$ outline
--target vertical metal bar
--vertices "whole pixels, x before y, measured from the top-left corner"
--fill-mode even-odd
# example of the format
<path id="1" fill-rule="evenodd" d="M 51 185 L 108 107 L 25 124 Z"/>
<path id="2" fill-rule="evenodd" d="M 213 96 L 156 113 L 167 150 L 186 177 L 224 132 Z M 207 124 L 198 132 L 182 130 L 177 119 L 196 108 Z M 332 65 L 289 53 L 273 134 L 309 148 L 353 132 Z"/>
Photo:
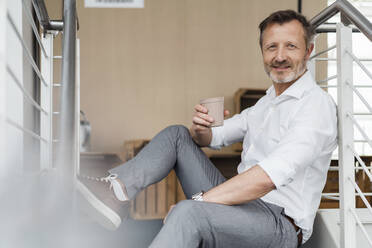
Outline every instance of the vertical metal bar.
<path id="1" fill-rule="evenodd" d="M 298 12 L 301 13 L 302 13 L 302 0 L 298 0 L 297 3 L 298 1 Z"/>
<path id="2" fill-rule="evenodd" d="M 6 139 L 7 139 L 5 130 L 6 120 L 6 96 L 7 98 L 6 91 L 6 54 L 6 21 L 7 11 L 6 0 L 0 0 L 0 155 L 0 179 L 4 176 L 2 172 L 5 167 L 6 163 Z"/>
<path id="3" fill-rule="evenodd" d="M 46 33 L 41 37 L 41 42 L 45 50 L 46 56 L 41 56 L 41 72 L 46 81 L 48 86 L 41 85 L 41 100 L 40 104 L 42 108 L 48 110 L 48 115 L 40 115 L 40 127 L 41 137 L 47 138 L 48 143 L 41 142 L 40 153 L 40 170 L 48 169 L 52 169 L 52 149 L 53 145 L 52 138 L 52 132 L 53 110 L 52 106 L 53 82 L 53 38 L 54 40 L 53 34 Z"/>
<path id="4" fill-rule="evenodd" d="M 77 151 L 76 154 L 76 171 L 78 175 L 80 171 L 80 121 L 79 123 L 80 117 L 80 39 L 77 39 L 76 42 L 76 100 L 75 117 L 77 121 L 75 122 L 76 126 L 75 125 L 76 131 L 75 150 Z"/>
<path id="5" fill-rule="evenodd" d="M 67 215 L 65 219 L 66 236 L 71 238 L 66 238 L 64 246 L 69 247 L 76 245 L 76 240 L 71 237 L 78 232 L 76 220 L 78 220 L 77 211 L 76 193 L 75 189 L 76 177 L 76 120 L 76 116 L 75 112 L 76 104 L 76 27 L 76 0 L 64 0 L 63 18 L 64 22 L 62 44 L 62 77 L 60 101 L 60 111 L 59 132 L 57 135 L 61 138 L 57 148 L 56 165 L 57 173 L 60 179 L 59 183 L 60 189 L 60 199 L 63 199 L 56 211 L 62 211 Z"/>
<path id="6" fill-rule="evenodd" d="M 352 151 L 347 147 L 349 146 L 353 148 L 353 137 L 354 133 L 352 120 L 347 117 L 347 113 L 353 113 L 353 93 L 351 88 L 347 86 L 347 83 L 353 84 L 353 65 L 352 58 L 346 54 L 346 50 L 352 50 L 352 31 L 350 27 L 346 27 L 341 23 L 337 23 L 337 50 L 338 96 L 338 126 L 339 148 L 339 180 L 340 202 L 340 223 L 341 221 L 340 243 L 342 248 L 356 248 L 356 223 L 350 209 L 355 209 L 355 190 L 348 178 L 355 180 L 354 165 L 354 157 Z"/>
<path id="7" fill-rule="evenodd" d="M 317 53 L 315 52 L 316 50 L 316 41 L 317 35 L 314 39 L 314 43 L 313 41 L 314 46 L 313 50 L 311 54 L 310 58 L 313 58 L 309 60 L 308 63 L 307 67 L 314 79 L 316 79 L 316 60 L 313 56 Z"/>
<path id="8" fill-rule="evenodd" d="M 76 154 L 75 147 L 75 137 L 76 133 L 75 126 L 76 87 L 75 83 L 76 77 L 76 68 L 75 64 L 76 60 L 76 0 L 64 0 L 64 21 L 62 50 L 62 72 L 61 103 L 60 128 L 59 133 L 60 141 L 57 156 L 57 167 L 64 179 L 65 189 L 72 192 L 75 179 L 76 171 L 75 158 Z"/>

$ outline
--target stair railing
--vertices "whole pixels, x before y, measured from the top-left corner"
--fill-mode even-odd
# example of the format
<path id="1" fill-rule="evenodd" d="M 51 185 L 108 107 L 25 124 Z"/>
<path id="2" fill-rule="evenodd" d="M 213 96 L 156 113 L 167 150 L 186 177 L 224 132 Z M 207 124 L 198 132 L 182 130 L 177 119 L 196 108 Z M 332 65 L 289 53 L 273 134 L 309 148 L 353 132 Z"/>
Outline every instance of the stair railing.
<path id="1" fill-rule="evenodd" d="M 44 0 L 19 0 L 12 2 L 5 0 L 0 0 L 0 137 L 0 152 L 13 152 L 17 147 L 7 148 L 7 144 L 19 139 L 19 145 L 23 146 L 23 136 L 29 136 L 38 143 L 40 168 L 36 174 L 57 169 L 64 178 L 64 185 L 68 188 L 73 189 L 76 173 L 79 164 L 78 121 L 80 112 L 77 75 L 79 68 L 76 63 L 79 42 L 76 38 L 78 23 L 76 8 L 76 0 L 64 0 L 63 13 L 63 20 L 50 20 Z M 15 114 L 7 112 L 7 104 L 10 100 L 7 90 L 10 86 L 17 89 L 16 93 L 26 103 L 31 105 L 38 112 L 35 117 L 40 116 L 38 129 L 32 130 L 23 124 L 24 109 L 20 107 Z M 39 83 L 37 87 L 40 99 L 32 95 L 23 84 L 22 71 L 22 62 L 31 67 Z M 34 56 L 22 33 L 22 17 L 27 22 L 34 35 L 39 55 Z M 12 66 L 7 59 L 7 50 L 10 44 L 6 44 L 8 33 L 15 39 L 11 41 L 21 48 L 22 52 L 14 56 L 21 65 Z M 17 156 L 0 154 L 0 168 L 12 170 L 10 161 L 20 165 L 21 159 L 13 159 Z M 53 67 L 55 60 L 62 60 L 62 82 L 54 82 L 54 72 Z M 58 33 L 62 33 L 62 56 L 54 56 L 53 51 L 54 40 Z M 60 109 L 54 111 L 53 100 L 53 93 L 56 88 L 60 89 Z M 23 152 L 19 149 L 17 157 L 23 157 Z M 36 21 L 32 15 L 34 10 L 38 20 Z M 25 151 L 35 149 L 31 147 L 24 147 Z M 53 129 L 53 126 L 59 127 L 56 133 Z M 10 135 L 6 132 L 10 127 L 12 131 Z M 12 136 L 14 132 L 18 132 L 16 137 Z M 13 10 L 9 12 L 10 4 Z M 22 100 L 17 105 L 23 105 Z M 41 28 L 39 32 L 39 24 Z"/>
<path id="2" fill-rule="evenodd" d="M 338 168 L 339 172 L 339 194 L 323 194 L 324 197 L 335 200 L 339 200 L 340 204 L 340 243 L 342 248 L 356 248 L 356 227 L 359 226 L 371 248 L 372 246 L 372 237 L 366 230 L 365 225 L 356 211 L 355 200 L 356 195 L 361 198 L 372 218 L 372 208 L 366 197 L 372 195 L 371 192 L 362 192 L 355 180 L 355 170 L 363 169 L 371 183 L 372 181 L 371 168 L 366 165 L 354 148 L 354 127 L 360 132 L 363 137 L 365 142 L 372 148 L 372 143 L 371 139 L 358 122 L 355 115 L 372 115 L 371 99 L 365 99 L 359 89 L 368 87 L 372 88 L 372 83 L 369 85 L 362 85 L 354 84 L 353 79 L 353 64 L 356 63 L 372 81 L 372 75 L 372 74 L 353 53 L 352 48 L 352 31 L 360 31 L 372 42 L 372 23 L 351 4 L 345 0 L 339 0 L 334 3 L 322 11 L 311 20 L 312 25 L 317 29 L 317 33 L 335 31 L 337 36 L 336 45 L 330 47 L 311 56 L 310 68 L 315 68 L 315 61 L 337 60 L 337 74 L 317 82 L 323 88 L 337 87 L 338 117 L 338 137 L 339 141 L 338 156 L 339 164 Z M 366 113 L 354 113 L 354 94 L 361 100 L 368 110 Z M 341 23 L 337 23 L 336 27 L 324 23 L 339 12 L 341 13 Z M 319 56 L 335 49 L 337 50 L 337 58 L 319 58 Z M 328 85 L 328 81 L 337 79 L 337 85 Z M 355 166 L 355 158 L 361 166 Z"/>

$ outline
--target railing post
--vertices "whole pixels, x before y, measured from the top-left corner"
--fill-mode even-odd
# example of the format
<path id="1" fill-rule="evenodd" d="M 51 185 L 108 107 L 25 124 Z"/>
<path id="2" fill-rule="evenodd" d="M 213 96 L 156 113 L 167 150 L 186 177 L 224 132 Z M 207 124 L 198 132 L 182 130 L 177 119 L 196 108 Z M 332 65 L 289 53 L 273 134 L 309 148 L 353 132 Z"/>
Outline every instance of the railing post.
<path id="1" fill-rule="evenodd" d="M 316 62 L 315 58 L 310 60 L 309 59 L 307 66 L 307 67 L 314 79 L 316 79 Z M 314 42 L 313 40 L 314 47 L 312 52 L 310 56 L 310 57 L 316 54 L 316 42 L 315 42 L 317 37 L 314 37 Z"/>
<path id="2" fill-rule="evenodd" d="M 52 168 L 52 159 L 53 137 L 52 131 L 53 125 L 53 105 L 52 101 L 53 89 L 53 45 L 54 35 L 50 33 L 46 33 L 42 36 L 41 41 L 46 51 L 47 57 L 41 54 L 41 72 L 48 86 L 41 84 L 41 99 L 40 103 L 41 107 L 48 111 L 48 115 L 41 114 L 40 118 L 40 135 L 48 141 L 49 143 L 41 142 L 40 153 L 40 169 L 43 170 Z"/>
<path id="3" fill-rule="evenodd" d="M 349 179 L 355 180 L 354 163 L 354 155 L 349 147 L 353 147 L 354 133 L 352 120 L 347 116 L 353 113 L 353 94 L 352 89 L 347 85 L 353 83 L 353 64 L 352 59 L 346 52 L 347 50 L 352 51 L 352 31 L 350 27 L 346 27 L 341 23 L 337 23 L 337 54 L 338 92 L 338 122 L 339 156 L 339 180 L 340 202 L 340 220 L 341 224 L 340 229 L 340 243 L 342 248 L 356 248 L 356 223 L 351 211 L 351 209 L 355 209 L 355 190 Z"/>
<path id="4" fill-rule="evenodd" d="M 66 190 L 72 192 L 76 174 L 75 156 L 77 156 L 75 148 L 76 122 L 75 116 L 76 98 L 76 69 L 75 65 L 76 61 L 76 0 L 64 0 L 64 22 L 63 35 L 62 68 L 61 102 L 60 116 L 59 139 L 60 140 L 58 149 L 57 166 L 63 176 Z"/>
<path id="5" fill-rule="evenodd" d="M 5 127 L 6 109 L 6 79 L 5 81 L 6 75 L 6 19 L 7 11 L 6 0 L 0 0 L 0 153 L 1 151 L 0 160 L 0 180 L 4 175 L 3 171 L 6 167 L 6 137 Z"/>
<path id="6" fill-rule="evenodd" d="M 66 214 L 65 222 L 69 229 L 65 232 L 67 238 L 64 241 L 64 246 L 71 247 L 76 245 L 75 234 L 78 233 L 77 227 L 78 215 L 75 185 L 76 181 L 76 158 L 77 154 L 76 145 L 76 60 L 76 37 L 77 29 L 76 6 L 76 0 L 64 0 L 63 28 L 62 47 L 62 77 L 60 99 L 60 114 L 58 138 L 59 140 L 57 151 L 56 162 L 57 173 L 60 180 L 60 190 L 59 192 L 61 201 L 56 211 L 62 211 Z"/>
<path id="7" fill-rule="evenodd" d="M 76 154 L 75 158 L 76 168 L 76 173 L 79 174 L 80 172 L 80 120 L 80 90 L 80 39 L 77 39 L 76 42 L 76 97 L 75 118 L 76 118 L 75 125 L 76 134 L 75 141 L 75 147 Z"/>

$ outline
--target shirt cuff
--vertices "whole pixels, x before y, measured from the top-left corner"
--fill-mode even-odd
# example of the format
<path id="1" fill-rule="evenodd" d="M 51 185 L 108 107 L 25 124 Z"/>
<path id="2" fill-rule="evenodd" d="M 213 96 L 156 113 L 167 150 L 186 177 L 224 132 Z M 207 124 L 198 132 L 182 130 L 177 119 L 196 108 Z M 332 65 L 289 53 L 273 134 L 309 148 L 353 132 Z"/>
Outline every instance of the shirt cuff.
<path id="1" fill-rule="evenodd" d="M 278 190 L 278 188 L 284 187 L 293 181 L 293 179 L 295 172 L 293 169 L 291 169 L 288 163 L 279 158 L 267 158 L 262 161 L 261 161 L 257 164 L 265 171 L 272 181 Z"/>
<path id="2" fill-rule="evenodd" d="M 221 133 L 222 126 L 220 127 L 215 127 L 211 128 L 212 134 L 212 138 L 211 142 L 209 146 L 212 149 L 221 149 L 221 148 L 223 144 L 222 131 Z"/>

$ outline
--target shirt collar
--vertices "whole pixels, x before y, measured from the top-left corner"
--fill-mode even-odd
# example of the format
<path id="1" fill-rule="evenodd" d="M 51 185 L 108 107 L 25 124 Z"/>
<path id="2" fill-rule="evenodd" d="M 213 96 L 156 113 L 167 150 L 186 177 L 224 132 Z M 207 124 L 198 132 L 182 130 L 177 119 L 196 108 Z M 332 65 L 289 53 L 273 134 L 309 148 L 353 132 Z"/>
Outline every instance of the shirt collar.
<path id="1" fill-rule="evenodd" d="M 283 98 L 284 96 L 288 96 L 300 99 L 306 91 L 314 87 L 315 86 L 315 82 L 310 72 L 311 71 L 307 71 L 293 84 L 282 93 L 279 97 L 279 98 Z M 266 93 L 271 99 L 276 98 L 276 94 L 275 91 L 274 86 L 271 86 L 266 92 Z"/>

